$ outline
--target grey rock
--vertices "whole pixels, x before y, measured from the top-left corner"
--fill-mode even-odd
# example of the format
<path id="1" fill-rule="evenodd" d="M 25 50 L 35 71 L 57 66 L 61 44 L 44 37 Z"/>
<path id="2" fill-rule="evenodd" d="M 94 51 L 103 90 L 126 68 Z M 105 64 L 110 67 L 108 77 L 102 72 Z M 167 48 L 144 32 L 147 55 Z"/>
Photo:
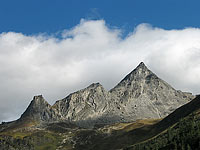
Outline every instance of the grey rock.
<path id="1" fill-rule="evenodd" d="M 167 83 L 158 77 L 151 71 L 147 68 L 143 62 L 142 62 L 130 73 L 116 86 L 112 89 L 110 91 L 106 91 L 101 84 L 97 83 L 92 84 L 86 88 L 71 94 L 65 98 L 61 100 L 56 101 L 56 103 L 52 106 L 47 103 L 42 96 L 36 96 L 31 103 L 25 112 L 21 117 L 21 119 L 26 118 L 31 118 L 45 122 L 68 121 L 76 124 L 82 127 L 92 127 L 97 124 L 110 124 L 120 122 L 127 122 L 134 121 L 139 119 L 154 118 L 162 118 L 166 116 L 172 112 L 177 108 L 183 105 L 195 97 L 191 93 L 187 93 L 176 90 Z"/>
<path id="2" fill-rule="evenodd" d="M 37 95 L 39 96 L 34 96 L 34 97 L 30 104 L 19 120 L 29 119 L 34 120 L 40 122 L 50 122 L 59 121 L 61 117 L 53 107 L 44 99 L 42 95 Z"/>
<path id="3" fill-rule="evenodd" d="M 67 120 L 71 122 L 74 122 L 81 126 L 89 126 L 92 124 L 96 123 L 99 118 L 104 115 L 106 111 L 110 109 L 111 98 L 109 93 L 105 90 L 101 84 L 97 83 L 92 84 L 86 88 L 71 94 L 65 98 L 56 102 L 53 106 L 57 111 L 62 116 L 63 120 Z"/>
<path id="4" fill-rule="evenodd" d="M 123 116 L 125 119 L 125 121 L 141 119 L 150 118 L 162 118 L 166 116 L 172 112 L 177 108 L 183 105 L 195 97 L 190 93 L 186 93 L 176 90 L 167 83 L 158 77 L 151 71 L 147 68 L 143 62 L 137 66 L 137 68 L 127 75 L 117 86 L 110 90 L 111 96 L 113 100 L 118 104 L 119 109 L 118 114 L 123 112 Z"/>

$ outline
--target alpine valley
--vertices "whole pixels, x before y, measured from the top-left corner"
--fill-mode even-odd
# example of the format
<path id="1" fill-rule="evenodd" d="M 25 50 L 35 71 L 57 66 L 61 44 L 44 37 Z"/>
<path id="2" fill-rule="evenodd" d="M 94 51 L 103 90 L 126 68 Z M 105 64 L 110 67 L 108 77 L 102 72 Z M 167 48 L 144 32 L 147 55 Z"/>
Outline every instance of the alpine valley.
<path id="1" fill-rule="evenodd" d="M 18 120 L 10 122 L 3 122 L 0 126 L 0 150 L 113 150 L 117 149 L 144 150 L 170 150 L 174 149 L 181 150 L 200 149 L 200 96 L 195 96 L 190 93 L 177 90 L 161 79 L 147 68 L 142 61 L 136 68 L 125 77 L 122 81 L 109 91 L 105 90 L 103 86 L 99 83 L 94 83 L 86 88 L 73 93 L 62 99 L 57 101 L 52 106 L 44 99 L 42 95 L 35 96 L 25 111 Z"/>

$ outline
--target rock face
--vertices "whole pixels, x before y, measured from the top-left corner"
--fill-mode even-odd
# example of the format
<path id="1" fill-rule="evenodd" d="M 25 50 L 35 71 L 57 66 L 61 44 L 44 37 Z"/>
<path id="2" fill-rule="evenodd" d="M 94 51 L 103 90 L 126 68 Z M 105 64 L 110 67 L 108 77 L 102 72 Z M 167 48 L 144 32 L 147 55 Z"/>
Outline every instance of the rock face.
<path id="1" fill-rule="evenodd" d="M 65 98 L 56 102 L 53 106 L 54 110 L 55 108 L 63 118 L 63 120 L 67 120 L 71 122 L 75 122 L 81 126 L 90 126 L 90 124 L 95 124 L 100 117 L 102 117 L 109 108 L 111 101 L 110 93 L 109 93 L 105 90 L 101 84 L 97 83 L 93 83 L 88 87 L 84 89 L 71 94 Z"/>
<path id="2" fill-rule="evenodd" d="M 61 100 L 56 101 L 56 103 L 52 106 L 45 101 L 42 96 L 36 96 L 31 103 L 25 112 L 21 117 L 21 119 L 27 117 L 42 121 L 44 122 L 67 121 L 73 122 L 83 127 L 91 127 L 97 124 L 109 124 L 119 122 L 127 122 L 134 121 L 138 119 L 155 118 L 162 118 L 166 116 L 172 112 L 177 108 L 190 101 L 194 96 L 190 93 L 181 92 L 176 90 L 164 81 L 159 78 L 147 68 L 143 62 L 142 62 L 130 73 L 116 86 L 112 89 L 110 91 L 106 91 L 101 84 L 97 83 L 93 83 L 88 87 L 84 89 L 71 94 L 65 98 Z"/>
<path id="3" fill-rule="evenodd" d="M 22 115 L 20 119 L 29 119 L 37 121 L 48 122 L 52 122 L 60 120 L 61 116 L 57 113 L 55 109 L 53 109 L 53 107 L 49 104 L 48 103 L 42 96 L 43 95 L 37 95 L 39 96 L 34 96 L 34 97 L 30 104 L 26 110 Z"/>
<path id="4" fill-rule="evenodd" d="M 153 118 L 162 118 L 166 116 L 180 106 L 186 103 L 190 100 L 194 98 L 191 93 L 186 93 L 178 91 L 173 88 L 167 83 L 159 78 L 145 66 L 143 62 L 138 65 L 136 69 L 129 74 L 115 87 L 110 91 L 112 98 L 119 105 L 118 107 L 127 115 L 124 115 L 127 121 L 132 118 L 136 119 Z"/>

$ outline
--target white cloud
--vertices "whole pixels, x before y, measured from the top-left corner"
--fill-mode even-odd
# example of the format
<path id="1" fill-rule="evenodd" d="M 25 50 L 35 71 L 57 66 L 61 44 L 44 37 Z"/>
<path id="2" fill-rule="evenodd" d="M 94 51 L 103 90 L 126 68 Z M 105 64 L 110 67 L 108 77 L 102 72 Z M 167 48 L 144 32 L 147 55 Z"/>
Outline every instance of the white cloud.
<path id="1" fill-rule="evenodd" d="M 121 30 L 114 28 L 112 29 L 107 26 L 104 20 L 90 21 L 92 20 L 81 20 L 80 24 L 71 29 L 63 31 L 61 39 L 51 36 L 39 35 L 29 36 L 18 33 L 10 32 L 0 34 L 0 103 L 0 121 L 10 120 L 18 118 L 25 109 L 34 95 L 41 94 L 52 104 L 58 99 L 65 97 L 70 93 L 78 90 L 87 86 L 93 82 L 101 82 L 103 86 L 109 89 L 116 85 L 122 78 L 137 66 L 139 62 L 144 61 L 150 69 L 163 79 L 178 89 L 189 91 L 198 94 L 200 87 L 200 29 L 196 28 L 190 28 L 179 30 L 166 30 L 152 27 L 147 24 L 142 24 L 138 26 L 125 38 L 121 38 Z"/>

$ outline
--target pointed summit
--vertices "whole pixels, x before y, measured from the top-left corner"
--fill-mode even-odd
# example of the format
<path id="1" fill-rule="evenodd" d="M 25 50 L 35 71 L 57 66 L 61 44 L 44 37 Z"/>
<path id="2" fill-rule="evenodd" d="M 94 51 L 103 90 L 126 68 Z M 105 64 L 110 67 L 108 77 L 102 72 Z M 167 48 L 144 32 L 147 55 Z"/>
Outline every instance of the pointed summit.
<path id="1" fill-rule="evenodd" d="M 136 69 L 140 68 L 144 69 L 148 69 L 144 63 L 145 62 L 141 62 L 136 68 Z"/>
<path id="2" fill-rule="evenodd" d="M 48 104 L 48 102 L 44 99 L 42 95 L 36 95 L 38 96 L 34 96 L 31 104 L 37 106 L 39 106 L 43 104 Z"/>
<path id="3" fill-rule="evenodd" d="M 145 65 L 144 62 L 140 62 L 139 66 Z"/>
<path id="4" fill-rule="evenodd" d="M 92 88 L 103 87 L 98 81 L 97 83 L 93 83 L 86 88 Z"/>
<path id="5" fill-rule="evenodd" d="M 160 118 L 164 117 L 169 114 L 173 111 L 178 107 L 188 102 L 189 99 L 192 98 L 192 95 L 179 91 L 177 91 L 167 83 L 161 79 L 150 70 L 147 68 L 143 62 L 142 62 L 130 73 L 116 86 L 112 89 L 110 91 L 111 94 L 115 96 L 115 101 L 120 101 L 121 105 L 124 107 L 128 106 L 128 109 L 126 108 L 127 109 L 129 114 L 134 114 L 134 118 L 138 119 L 145 118 Z"/>
<path id="6" fill-rule="evenodd" d="M 152 71 L 148 69 L 146 65 L 142 62 L 129 74 L 131 74 L 135 76 L 133 77 L 140 78 L 144 78 L 149 75 L 152 74 L 150 75 L 156 76 Z"/>
<path id="7" fill-rule="evenodd" d="M 158 78 L 152 71 L 148 69 L 144 63 L 145 62 L 141 62 L 138 66 L 123 79 L 122 80 L 119 84 L 123 84 L 123 82 L 139 81 L 140 80 L 144 79 L 148 76 L 151 75 L 153 77 Z"/>
<path id="8" fill-rule="evenodd" d="M 44 99 L 42 95 L 37 95 L 39 96 L 34 96 L 33 99 L 24 113 L 22 114 L 20 119 L 22 120 L 27 119 L 29 119 L 37 121 L 45 121 L 47 122 L 52 121 L 57 119 L 56 113 L 48 102 Z"/>
<path id="9" fill-rule="evenodd" d="M 41 107 L 47 107 L 45 106 L 50 107 L 52 106 L 49 104 L 48 103 L 43 97 L 42 95 L 36 95 L 38 96 L 34 96 L 33 99 L 28 107 L 28 109 L 34 109 L 35 110 L 43 108 Z"/>

